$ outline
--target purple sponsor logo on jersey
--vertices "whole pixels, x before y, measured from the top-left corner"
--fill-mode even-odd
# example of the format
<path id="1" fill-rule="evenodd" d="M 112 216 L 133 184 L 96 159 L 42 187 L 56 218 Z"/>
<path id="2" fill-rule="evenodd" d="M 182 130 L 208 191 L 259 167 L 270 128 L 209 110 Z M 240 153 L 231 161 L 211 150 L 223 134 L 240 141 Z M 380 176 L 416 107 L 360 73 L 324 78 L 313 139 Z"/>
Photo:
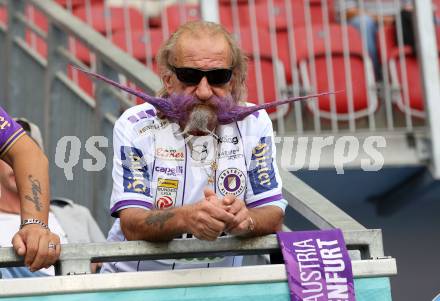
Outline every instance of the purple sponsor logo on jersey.
<path id="1" fill-rule="evenodd" d="M 169 176 L 178 176 L 183 174 L 184 173 L 184 169 L 183 166 L 171 167 L 167 167 L 157 166 L 153 169 L 157 172 L 168 175 Z"/>
<path id="2" fill-rule="evenodd" d="M 139 149 L 127 146 L 121 146 L 121 156 L 123 172 L 123 180 L 124 192 L 142 193 L 146 196 L 150 196 L 150 190 L 148 186 L 149 177 L 147 165 L 143 159 L 143 154 Z"/>
<path id="3" fill-rule="evenodd" d="M 258 145 L 254 148 L 252 152 L 250 168 L 248 174 L 253 191 L 255 195 L 268 191 L 278 186 L 273 165 L 272 150 L 272 140 L 270 136 L 260 138 Z"/>
<path id="4" fill-rule="evenodd" d="M 149 118 L 156 116 L 156 113 L 151 109 L 147 110 L 138 112 L 134 115 L 132 115 L 127 118 L 131 123 L 135 123 L 142 119 Z"/>

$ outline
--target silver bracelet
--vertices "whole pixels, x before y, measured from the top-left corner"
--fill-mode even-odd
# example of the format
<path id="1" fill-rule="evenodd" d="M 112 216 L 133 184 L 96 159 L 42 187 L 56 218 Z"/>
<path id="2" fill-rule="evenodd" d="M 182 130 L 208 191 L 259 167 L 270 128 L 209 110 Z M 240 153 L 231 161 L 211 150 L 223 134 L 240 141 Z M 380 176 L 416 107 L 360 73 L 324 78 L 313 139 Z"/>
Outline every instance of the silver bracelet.
<path id="1" fill-rule="evenodd" d="M 32 224 L 37 224 L 46 229 L 49 229 L 48 225 L 42 221 L 37 219 L 25 219 L 21 221 L 20 228 L 21 230 L 24 226 Z"/>

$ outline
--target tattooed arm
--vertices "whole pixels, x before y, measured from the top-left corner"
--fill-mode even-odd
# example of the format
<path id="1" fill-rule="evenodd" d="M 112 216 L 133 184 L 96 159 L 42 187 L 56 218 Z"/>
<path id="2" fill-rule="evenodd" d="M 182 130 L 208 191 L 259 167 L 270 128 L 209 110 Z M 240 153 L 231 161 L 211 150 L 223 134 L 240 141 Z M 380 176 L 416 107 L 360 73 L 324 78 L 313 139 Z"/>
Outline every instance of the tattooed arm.
<path id="1" fill-rule="evenodd" d="M 5 155 L 3 159 L 11 165 L 14 171 L 21 203 L 21 219 L 37 219 L 47 224 L 48 222 L 49 198 L 48 160 L 44 154 L 40 149 L 28 136 L 24 135 L 18 140 L 14 144 Z M 25 264 L 34 270 L 49 266 L 55 262 L 59 255 L 60 248 L 57 244 L 56 250 L 48 249 L 48 243 L 59 244 L 59 237 L 39 225 L 34 224 L 23 227 L 14 237 L 12 242 L 14 247 L 18 254 L 25 256 Z"/>
<path id="2" fill-rule="evenodd" d="M 161 210 L 152 210 L 150 211 L 138 208 L 129 208 L 125 209 L 120 212 L 121 229 L 128 240 L 167 241 L 177 237 L 184 233 L 191 233 L 196 237 L 203 240 L 216 240 L 224 230 L 226 223 L 231 223 L 235 216 L 223 209 L 220 201 L 216 199 L 215 194 L 212 190 L 206 190 L 204 198 L 197 203 L 176 208 Z"/>
<path id="3" fill-rule="evenodd" d="M 47 224 L 49 205 L 49 189 L 48 166 L 48 161 L 46 157 L 36 144 L 27 136 L 23 136 L 13 145 L 4 158 L 12 167 L 15 175 L 21 203 L 21 218 L 24 219 L 34 218 L 42 221 Z"/>

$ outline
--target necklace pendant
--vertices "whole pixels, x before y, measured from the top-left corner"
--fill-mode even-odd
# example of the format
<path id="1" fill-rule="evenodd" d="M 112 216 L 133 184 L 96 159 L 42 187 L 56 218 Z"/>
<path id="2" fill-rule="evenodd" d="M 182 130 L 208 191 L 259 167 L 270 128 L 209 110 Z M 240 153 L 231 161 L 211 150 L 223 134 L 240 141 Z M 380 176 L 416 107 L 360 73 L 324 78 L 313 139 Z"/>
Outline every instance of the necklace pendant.
<path id="1" fill-rule="evenodd" d="M 214 184 L 214 180 L 212 176 L 209 176 L 208 179 L 208 184 L 210 185 Z"/>
<path id="2" fill-rule="evenodd" d="M 217 170 L 218 166 L 216 162 L 215 161 L 211 163 L 211 168 L 213 171 Z"/>

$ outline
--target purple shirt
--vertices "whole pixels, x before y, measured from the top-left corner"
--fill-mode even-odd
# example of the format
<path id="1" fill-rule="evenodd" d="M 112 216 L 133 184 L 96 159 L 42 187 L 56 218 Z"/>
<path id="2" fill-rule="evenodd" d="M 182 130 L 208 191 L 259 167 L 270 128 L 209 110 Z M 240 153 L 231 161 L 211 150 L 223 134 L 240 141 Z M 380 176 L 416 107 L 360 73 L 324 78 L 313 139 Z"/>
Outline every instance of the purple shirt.
<path id="1" fill-rule="evenodd" d="M 2 158 L 16 141 L 26 133 L 21 126 L 10 117 L 2 107 L 0 107 L 0 158 Z"/>

